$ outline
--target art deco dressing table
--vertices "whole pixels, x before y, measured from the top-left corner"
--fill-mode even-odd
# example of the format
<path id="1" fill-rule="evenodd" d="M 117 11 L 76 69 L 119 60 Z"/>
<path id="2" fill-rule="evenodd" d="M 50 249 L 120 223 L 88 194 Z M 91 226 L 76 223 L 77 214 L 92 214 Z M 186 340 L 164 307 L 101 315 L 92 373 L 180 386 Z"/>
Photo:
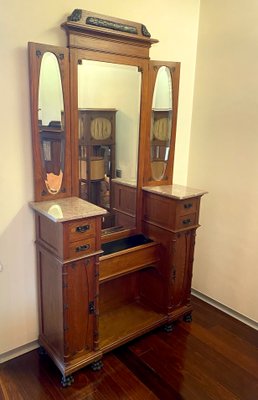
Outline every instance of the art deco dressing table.
<path id="1" fill-rule="evenodd" d="M 62 386 L 71 385 L 73 372 L 91 363 L 93 369 L 100 369 L 103 354 L 159 326 L 171 331 L 173 321 L 182 318 L 191 320 L 190 294 L 195 235 L 198 224 L 200 201 L 203 191 L 172 184 L 176 129 L 180 63 L 149 61 L 149 49 L 157 40 L 152 39 L 146 27 L 138 23 L 101 15 L 82 10 L 75 10 L 61 27 L 67 32 L 68 46 L 64 48 L 34 43 L 29 43 L 32 124 L 35 182 L 35 200 L 30 205 L 35 210 L 40 327 L 39 342 L 62 372 Z"/>

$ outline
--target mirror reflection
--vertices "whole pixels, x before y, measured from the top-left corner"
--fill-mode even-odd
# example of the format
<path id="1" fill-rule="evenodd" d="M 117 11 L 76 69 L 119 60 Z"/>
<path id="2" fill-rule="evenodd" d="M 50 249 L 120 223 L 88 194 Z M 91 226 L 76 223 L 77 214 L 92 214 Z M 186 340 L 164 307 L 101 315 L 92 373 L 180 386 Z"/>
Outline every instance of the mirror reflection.
<path id="1" fill-rule="evenodd" d="M 79 143 L 79 177 L 80 197 L 96 204 L 108 210 L 108 214 L 103 224 L 103 228 L 106 232 L 131 228 L 135 226 L 138 153 L 141 85 L 141 75 L 137 67 L 89 60 L 80 60 L 78 67 L 78 93 Z"/>
<path id="2" fill-rule="evenodd" d="M 56 56 L 50 52 L 45 52 L 42 58 L 39 81 L 38 108 L 38 122 L 41 147 L 41 160 L 42 162 L 46 187 L 49 193 L 56 194 L 60 191 L 62 183 L 64 167 L 64 148 L 65 144 L 64 125 L 64 108 L 62 87 L 59 66 Z"/>
<path id="3" fill-rule="evenodd" d="M 150 138 L 151 144 L 150 152 L 152 177 L 155 180 L 160 180 L 165 179 L 165 174 L 167 163 L 169 156 L 172 121 L 172 85 L 171 74 L 169 68 L 165 66 L 161 66 L 158 71 L 155 84 L 152 105 L 152 118 Z"/>

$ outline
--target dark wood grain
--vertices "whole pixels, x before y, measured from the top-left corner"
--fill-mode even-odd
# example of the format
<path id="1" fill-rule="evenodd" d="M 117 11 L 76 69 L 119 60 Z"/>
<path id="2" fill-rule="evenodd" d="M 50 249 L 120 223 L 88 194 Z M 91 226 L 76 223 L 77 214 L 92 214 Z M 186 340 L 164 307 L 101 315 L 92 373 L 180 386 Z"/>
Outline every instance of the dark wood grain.
<path id="1" fill-rule="evenodd" d="M 82 369 L 74 374 L 74 385 L 63 389 L 60 382 L 60 373 L 54 364 L 48 356 L 40 356 L 36 350 L 0 365 L 0 400 L 70 399 L 113 400 L 119 399 L 152 400 L 156 399 L 167 400 L 256 400 L 258 391 L 258 335 L 256 331 L 198 299 L 193 298 L 192 302 L 194 307 L 192 323 L 178 322 L 171 333 L 167 333 L 161 328 L 130 343 L 104 356 L 104 368 L 100 371 L 94 372 L 88 367 Z"/>

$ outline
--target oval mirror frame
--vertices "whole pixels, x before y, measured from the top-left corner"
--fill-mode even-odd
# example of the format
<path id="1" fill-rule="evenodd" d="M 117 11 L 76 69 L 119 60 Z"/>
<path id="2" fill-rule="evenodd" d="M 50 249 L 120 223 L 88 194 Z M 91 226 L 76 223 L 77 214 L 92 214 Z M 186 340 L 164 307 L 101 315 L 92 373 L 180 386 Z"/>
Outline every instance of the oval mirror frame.
<path id="1" fill-rule="evenodd" d="M 149 121 L 149 153 L 147 156 L 145 172 L 146 179 L 144 184 L 151 185 L 167 185 L 172 184 L 173 171 L 175 147 L 176 130 L 178 103 L 179 80 L 180 72 L 180 63 L 176 62 L 170 62 L 150 61 L 150 74 L 149 78 L 150 82 L 149 101 L 150 112 Z"/>
<path id="2" fill-rule="evenodd" d="M 71 171 L 70 140 L 69 83 L 69 50 L 65 48 L 34 43 L 28 43 L 29 53 L 30 80 L 31 102 L 31 112 L 34 164 L 34 179 L 35 201 L 48 200 L 70 196 L 72 191 L 71 184 Z M 51 84 L 52 88 L 52 92 L 48 89 L 44 90 L 42 85 L 45 80 L 44 76 L 46 72 L 46 64 L 48 59 L 52 59 L 52 74 L 54 70 L 56 84 Z M 58 96 L 58 100 L 51 98 L 54 94 Z M 53 86 L 56 88 L 53 92 Z"/>
<path id="3" fill-rule="evenodd" d="M 158 70 L 153 93 L 152 104 L 152 114 L 151 121 L 150 140 L 151 144 L 150 146 L 151 168 L 152 178 L 159 181 L 163 179 L 165 174 L 168 159 L 169 159 L 172 118 L 173 103 L 172 96 L 172 91 L 173 91 L 171 75 L 169 68 L 165 66 L 161 66 Z"/>

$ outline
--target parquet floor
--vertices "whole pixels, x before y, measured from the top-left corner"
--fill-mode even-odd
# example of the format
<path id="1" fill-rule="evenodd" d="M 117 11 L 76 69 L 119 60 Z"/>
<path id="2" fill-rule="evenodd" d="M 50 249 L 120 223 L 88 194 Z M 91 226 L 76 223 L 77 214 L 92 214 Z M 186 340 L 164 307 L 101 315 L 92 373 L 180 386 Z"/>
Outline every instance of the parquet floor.
<path id="1" fill-rule="evenodd" d="M 177 323 L 173 332 L 167 333 L 159 329 L 120 348 L 104 356 L 104 368 L 98 372 L 94 372 L 88 367 L 74 374 L 74 385 L 63 389 L 60 384 L 60 373 L 48 356 L 40 356 L 36 350 L 0 365 L 0 400 L 39 400 L 48 399 L 57 400 L 61 399 L 84 400 L 121 400 L 125 399 L 140 400 L 258 400 L 258 332 L 196 298 L 193 298 L 194 313 L 192 323 L 181 322 Z"/>

